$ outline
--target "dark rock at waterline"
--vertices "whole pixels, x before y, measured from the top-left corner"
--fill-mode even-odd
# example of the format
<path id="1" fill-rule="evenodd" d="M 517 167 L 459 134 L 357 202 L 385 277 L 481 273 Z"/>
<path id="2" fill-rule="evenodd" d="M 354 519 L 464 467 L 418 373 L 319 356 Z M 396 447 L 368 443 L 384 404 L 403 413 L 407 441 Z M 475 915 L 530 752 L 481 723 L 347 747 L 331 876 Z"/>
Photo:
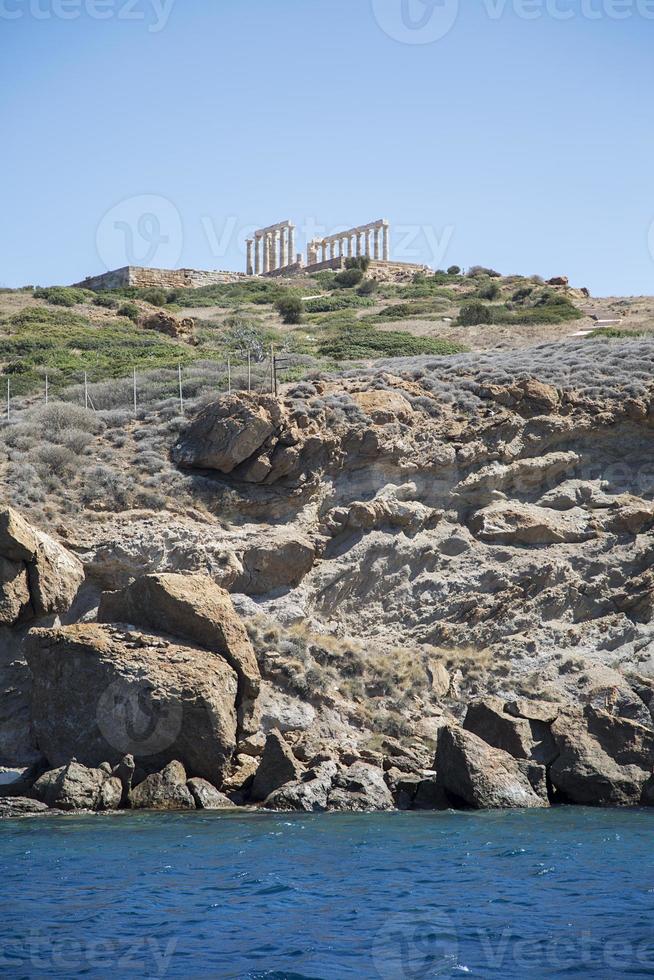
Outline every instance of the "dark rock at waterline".
<path id="1" fill-rule="evenodd" d="M 265 800 L 269 795 L 289 782 L 293 782 L 299 778 L 303 770 L 302 766 L 295 758 L 291 749 L 279 731 L 274 730 L 268 734 L 262 756 L 255 774 L 251 789 L 251 798 L 255 801 Z"/>
<path id="2" fill-rule="evenodd" d="M 520 762 L 506 752 L 488 745 L 478 736 L 457 726 L 444 726 L 439 733 L 435 766 L 438 782 L 453 803 L 478 808 L 529 807 L 541 807 L 549 804 L 537 793 Z"/>
<path id="3" fill-rule="evenodd" d="M 0 818 L 7 817 L 7 818 L 39 814 L 47 812 L 50 808 L 44 803 L 30 798 L 17 796 L 19 797 L 4 797 L 0 798 Z"/>
<path id="4" fill-rule="evenodd" d="M 231 808 L 235 805 L 229 798 L 219 791 L 210 783 L 206 780 L 197 777 L 193 777 L 187 781 L 187 788 L 190 792 L 198 809 L 215 810 L 220 809 Z"/>
<path id="5" fill-rule="evenodd" d="M 52 767 L 64 765 L 73 757 L 91 768 L 107 760 L 116 766 L 129 752 L 143 768 L 153 773 L 172 760 L 179 760 L 191 774 L 218 780 L 226 775 L 236 742 L 237 675 L 223 659 L 206 650 L 185 645 L 160 636 L 140 633 L 125 626 L 86 623 L 73 626 L 32 630 L 26 641 L 27 660 L 34 679 L 32 703 L 33 722 L 39 746 Z"/>
<path id="6" fill-rule="evenodd" d="M 651 769 L 651 761 L 642 754 L 642 747 L 648 743 L 647 730 L 639 725 L 631 733 L 639 739 L 630 749 L 624 744 L 625 724 L 637 725 L 622 719 L 612 719 L 604 712 L 597 713 L 593 708 L 586 716 L 574 711 L 563 712 L 552 725 L 552 733 L 560 753 L 549 769 L 551 783 L 562 799 L 568 802 L 586 805 L 638 805 Z M 611 752 L 622 758 L 638 758 L 641 764 L 620 764 Z M 594 737 L 587 725 L 588 719 L 599 737 Z M 642 767 L 649 764 L 648 770 Z"/>
<path id="7" fill-rule="evenodd" d="M 166 810 L 180 810 L 195 809 L 196 805 L 194 797 L 186 785 L 187 781 L 186 771 L 181 763 L 177 761 L 172 761 L 160 772 L 149 775 L 137 786 L 130 792 L 130 804 L 132 808 L 139 809 Z"/>
<path id="8" fill-rule="evenodd" d="M 99 810 L 114 810 L 120 806 L 122 794 L 122 786 L 119 779 L 98 768 L 88 768 L 73 760 L 66 765 L 46 772 L 36 780 L 32 788 L 32 794 L 34 798 L 47 806 L 69 811 L 82 809 Z"/>

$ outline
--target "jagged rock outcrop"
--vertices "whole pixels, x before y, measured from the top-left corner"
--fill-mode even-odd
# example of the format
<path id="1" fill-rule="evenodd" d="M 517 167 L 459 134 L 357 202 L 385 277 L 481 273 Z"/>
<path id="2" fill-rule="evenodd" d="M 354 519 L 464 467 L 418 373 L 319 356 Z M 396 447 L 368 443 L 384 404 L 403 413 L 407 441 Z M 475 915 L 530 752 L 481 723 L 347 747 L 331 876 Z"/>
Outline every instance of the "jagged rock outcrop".
<path id="1" fill-rule="evenodd" d="M 328 799 L 328 808 L 332 810 L 357 811 L 380 811 L 392 809 L 394 804 L 393 797 L 384 779 L 383 772 L 377 767 L 361 762 L 356 762 L 351 765 L 338 771 L 332 781 L 332 787 Z"/>
<path id="2" fill-rule="evenodd" d="M 259 452 L 281 427 L 283 416 L 282 406 L 273 396 L 258 396 L 232 395 L 209 406 L 196 418 L 173 448 L 173 458 L 182 466 L 215 470 L 227 474 Z"/>
<path id="3" fill-rule="evenodd" d="M 513 502 L 497 502 L 475 513 L 469 523 L 469 527 L 478 538 L 484 542 L 523 545 L 545 545 L 582 542 L 596 536 L 596 531 L 589 523 L 587 514 L 582 509 L 575 509 L 563 512 L 550 510 L 533 504 Z"/>
<path id="4" fill-rule="evenodd" d="M 196 808 L 194 796 L 187 787 L 187 775 L 183 765 L 174 759 L 160 772 L 150 774 L 141 782 L 131 790 L 129 800 L 131 807 L 135 809 L 166 810 L 188 810 Z"/>
<path id="5" fill-rule="evenodd" d="M 0 625 L 12 626 L 38 617 L 65 612 L 69 609 L 84 579 L 84 571 L 81 562 L 49 536 L 34 528 L 14 510 L 6 507 L 0 511 Z"/>
<path id="6" fill-rule="evenodd" d="M 337 762 L 327 759 L 317 763 L 305 772 L 300 780 L 287 784 L 274 792 L 265 800 L 264 805 L 267 809 L 278 810 L 317 812 L 327 810 L 329 797 L 332 787 L 332 781 L 338 770 Z"/>
<path id="7" fill-rule="evenodd" d="M 446 726 L 440 731 L 434 768 L 440 785 L 451 800 L 475 808 L 530 807 L 548 806 L 547 795 L 543 795 L 545 770 L 536 764 L 522 763 L 503 750 L 491 747 L 477 735 L 454 726 Z"/>
<path id="8" fill-rule="evenodd" d="M 477 735 L 490 745 L 510 754 L 517 759 L 528 759 L 547 766 L 557 757 L 558 751 L 548 723 L 540 719 L 511 714 L 502 699 L 491 697 L 483 697 L 475 700 L 468 705 L 463 724 L 464 729 Z M 530 706 L 522 701 L 519 710 L 530 712 Z M 537 701 L 536 706 L 530 713 L 540 713 Z M 551 710 L 544 713 L 549 717 Z"/>
<path id="9" fill-rule="evenodd" d="M 240 734 L 257 732 L 259 721 L 256 703 L 260 688 L 260 671 L 248 636 L 234 609 L 228 593 L 213 582 L 208 576 L 171 574 L 141 576 L 124 590 L 102 594 L 97 618 L 100 622 L 127 623 L 161 632 L 202 647 L 219 655 L 236 673 L 238 680 L 237 708 Z"/>
<path id="10" fill-rule="evenodd" d="M 147 330 L 152 330 L 191 344 L 197 344 L 195 333 L 195 324 L 193 318 L 179 318 L 162 309 L 152 312 L 146 310 L 139 318 L 138 322 L 141 327 Z"/>
<path id="11" fill-rule="evenodd" d="M 380 811 L 392 809 L 394 804 L 393 796 L 384 779 L 384 772 L 377 767 L 358 761 L 348 766 L 339 765 L 336 761 L 327 757 L 318 757 L 306 772 L 294 781 L 287 783 L 273 792 L 265 799 L 264 806 L 269 809 L 280 810 L 323 811 L 329 810 L 344 811 Z"/>
<path id="12" fill-rule="evenodd" d="M 62 765 L 73 757 L 92 767 L 106 760 L 117 765 L 126 753 L 131 753 L 139 766 L 150 772 L 173 760 L 179 760 L 191 773 L 217 782 L 226 774 L 236 742 L 237 675 L 225 661 L 211 652 L 156 636 L 109 625 L 83 624 L 68 627 L 32 630 L 26 642 L 27 660 L 34 679 L 32 704 L 34 726 L 39 747 L 52 766 Z"/>
<path id="13" fill-rule="evenodd" d="M 197 777 L 193 777 L 187 781 L 187 788 L 191 794 L 195 802 L 197 809 L 216 810 L 230 808 L 234 805 L 230 799 L 225 795 L 217 790 L 213 785 L 206 780 Z"/>
<path id="14" fill-rule="evenodd" d="M 120 780 L 99 768 L 89 768 L 73 760 L 67 764 L 45 773 L 37 779 L 32 788 L 32 795 L 39 801 L 47 806 L 66 811 L 82 809 L 99 810 L 115 810 L 121 805 L 122 787 Z"/>
<path id="15" fill-rule="evenodd" d="M 49 808 L 45 803 L 26 797 L 2 797 L 0 800 L 0 818 L 14 818 L 18 817 L 40 815 L 48 812 Z"/>
<path id="16" fill-rule="evenodd" d="M 276 790 L 290 782 L 296 781 L 301 775 L 302 767 L 295 758 L 290 747 L 285 741 L 279 731 L 274 730 L 268 734 L 263 752 L 253 780 L 251 791 L 251 798 L 256 801 L 263 800 Z"/>
<path id="17" fill-rule="evenodd" d="M 550 767 L 549 773 L 552 784 L 565 801 L 589 805 L 638 805 L 654 762 L 653 744 L 654 732 L 626 719 L 619 719 L 590 707 L 583 713 L 569 710 L 561 713 L 550 726 L 559 754 Z"/>

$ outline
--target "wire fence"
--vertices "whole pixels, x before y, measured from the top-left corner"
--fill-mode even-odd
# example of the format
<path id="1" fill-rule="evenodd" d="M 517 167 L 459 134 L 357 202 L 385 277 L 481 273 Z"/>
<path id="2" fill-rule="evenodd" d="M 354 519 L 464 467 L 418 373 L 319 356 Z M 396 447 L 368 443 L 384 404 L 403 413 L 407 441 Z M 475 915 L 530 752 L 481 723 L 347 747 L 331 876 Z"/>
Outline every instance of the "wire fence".
<path id="1" fill-rule="evenodd" d="M 93 412 L 125 411 L 135 417 L 147 410 L 155 410 L 164 403 L 169 410 L 176 401 L 179 414 L 184 415 L 188 405 L 202 395 L 213 393 L 217 395 L 239 392 L 278 394 L 279 384 L 288 372 L 308 359 L 301 356 L 277 355 L 273 347 L 265 356 L 249 350 L 218 360 L 198 360 L 178 364 L 174 367 L 148 368 L 142 365 L 133 367 L 129 375 L 120 378 L 95 380 L 92 371 L 68 372 L 65 385 L 61 384 L 60 373 L 43 368 L 42 384 L 26 393 L 20 392 L 20 386 L 11 375 L 0 376 L 0 389 L 4 402 L 0 425 L 10 424 L 25 411 L 56 400 L 80 405 Z M 53 376 L 60 382 L 53 386 Z"/>

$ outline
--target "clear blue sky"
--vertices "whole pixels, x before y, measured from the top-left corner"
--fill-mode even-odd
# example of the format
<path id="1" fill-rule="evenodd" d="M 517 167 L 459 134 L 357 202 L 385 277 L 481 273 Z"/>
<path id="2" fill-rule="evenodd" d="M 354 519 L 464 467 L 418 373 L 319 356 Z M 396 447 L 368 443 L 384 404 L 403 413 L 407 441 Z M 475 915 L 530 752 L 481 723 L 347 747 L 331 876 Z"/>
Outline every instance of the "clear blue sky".
<path id="1" fill-rule="evenodd" d="M 68 283 L 129 259 L 202 268 L 244 268 L 243 237 L 252 228 L 290 217 L 297 224 L 300 248 L 307 227 L 326 232 L 383 217 L 392 221 L 394 257 L 437 265 L 487 263 L 506 273 L 565 275 L 597 294 L 654 293 L 654 262 L 647 240 L 654 213 L 654 1 L 643 0 L 458 0 L 404 0 L 0 0 L 0 119 L 4 176 L 0 189 L 0 285 Z"/>

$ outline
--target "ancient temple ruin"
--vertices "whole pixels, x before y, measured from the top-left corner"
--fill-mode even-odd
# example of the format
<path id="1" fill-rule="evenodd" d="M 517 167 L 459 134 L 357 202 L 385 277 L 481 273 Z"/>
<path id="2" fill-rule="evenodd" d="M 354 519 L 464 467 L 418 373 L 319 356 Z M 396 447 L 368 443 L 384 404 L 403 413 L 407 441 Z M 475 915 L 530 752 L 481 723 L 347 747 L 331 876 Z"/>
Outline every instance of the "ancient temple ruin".
<path id="1" fill-rule="evenodd" d="M 390 237 L 389 222 L 384 219 L 380 220 L 346 230 L 322 239 L 314 239 L 307 245 L 307 266 L 325 263 L 338 257 L 358 257 L 365 256 L 371 259 L 389 261 L 390 243 Z"/>
<path id="2" fill-rule="evenodd" d="M 388 220 L 381 219 L 320 238 L 314 238 L 307 243 L 306 256 L 295 252 L 295 240 L 296 226 L 288 219 L 257 230 L 246 241 L 247 256 L 245 272 L 212 270 L 178 269 L 173 270 L 128 266 L 87 278 L 76 285 L 92 289 L 114 289 L 127 287 L 196 288 L 235 281 L 250 276 L 287 277 L 345 268 L 348 259 L 365 256 L 369 261 L 368 276 L 384 281 L 409 281 L 415 273 L 431 271 L 424 265 L 390 260 L 390 226 Z"/>
<path id="3" fill-rule="evenodd" d="M 287 270 L 291 267 L 302 264 L 302 255 L 295 255 L 295 226 L 289 221 L 284 221 L 255 231 L 254 237 L 246 240 L 247 254 L 246 271 L 248 275 L 264 275 L 282 270 Z"/>

